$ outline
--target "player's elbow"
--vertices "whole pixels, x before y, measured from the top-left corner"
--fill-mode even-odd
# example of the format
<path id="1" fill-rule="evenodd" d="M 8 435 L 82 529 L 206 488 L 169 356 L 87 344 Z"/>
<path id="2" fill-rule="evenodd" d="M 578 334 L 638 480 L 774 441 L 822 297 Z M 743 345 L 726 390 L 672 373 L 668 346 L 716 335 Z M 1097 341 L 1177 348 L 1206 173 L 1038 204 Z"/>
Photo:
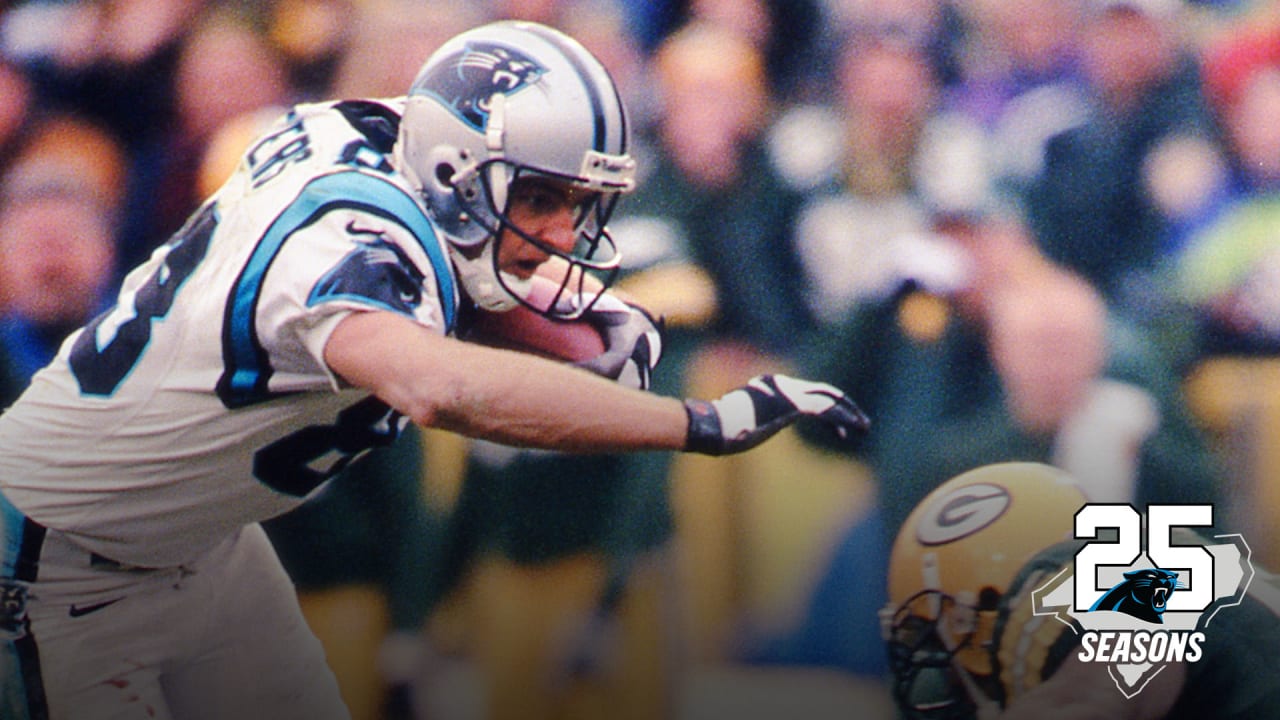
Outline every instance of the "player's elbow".
<path id="1" fill-rule="evenodd" d="M 421 427 L 455 429 L 466 415 L 468 384 L 464 373 L 446 363 L 417 362 L 413 368 L 384 377 L 381 382 L 370 389 L 386 403 Z"/>
<path id="2" fill-rule="evenodd" d="M 448 418 L 458 415 L 465 404 L 468 360 L 460 342 L 434 333 L 392 313 L 384 312 L 355 313 L 340 322 L 331 334 L 325 348 L 325 360 L 333 372 L 346 384 L 367 390 L 422 427 L 439 427 L 449 422 Z"/>
<path id="3" fill-rule="evenodd" d="M 424 428 L 434 428 L 453 429 L 457 426 L 463 414 L 459 410 L 462 404 L 457 389 L 444 387 L 428 391 L 406 393 L 396 398 L 389 400 L 389 404 L 405 415 L 415 424 Z"/>

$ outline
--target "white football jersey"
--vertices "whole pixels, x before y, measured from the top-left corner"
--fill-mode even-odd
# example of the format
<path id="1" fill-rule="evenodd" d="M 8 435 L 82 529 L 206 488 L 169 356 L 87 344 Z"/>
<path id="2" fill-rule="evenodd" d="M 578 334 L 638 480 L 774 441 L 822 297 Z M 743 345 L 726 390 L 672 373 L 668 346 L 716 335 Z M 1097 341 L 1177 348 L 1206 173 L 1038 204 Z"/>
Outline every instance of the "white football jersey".
<path id="1" fill-rule="evenodd" d="M 321 360 L 326 339 L 338 321 L 353 311 L 386 310 L 406 315 L 442 334 L 450 332 L 458 299 L 446 247 L 413 190 L 390 165 L 390 151 L 403 105 L 399 100 L 306 104 L 294 109 L 248 150 L 234 175 L 171 240 L 125 278 L 115 307 L 67 339 L 53 363 L 35 376 L 28 391 L 0 419 L 0 489 L 16 508 L 43 525 L 66 532 L 87 549 L 123 563 L 152 567 L 181 564 L 237 527 L 292 509 L 363 450 L 390 442 L 406 421 L 363 391 L 343 387 Z"/>

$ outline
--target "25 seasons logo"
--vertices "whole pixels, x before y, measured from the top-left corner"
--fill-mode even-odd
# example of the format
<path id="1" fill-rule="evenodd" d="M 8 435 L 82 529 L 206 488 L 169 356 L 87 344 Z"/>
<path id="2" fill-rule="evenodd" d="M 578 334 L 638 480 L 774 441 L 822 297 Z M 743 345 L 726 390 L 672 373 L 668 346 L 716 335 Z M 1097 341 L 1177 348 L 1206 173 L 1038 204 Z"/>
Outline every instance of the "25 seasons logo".
<path id="1" fill-rule="evenodd" d="M 1171 662 L 1197 662 L 1203 657 L 1203 645 L 1212 620 L 1219 611 L 1241 603 L 1254 574 L 1248 545 L 1240 534 L 1216 535 L 1209 539 L 1189 528 L 1213 526 L 1213 505 L 1150 505 L 1145 516 L 1128 504 L 1086 504 L 1075 516 L 1075 538 L 1088 540 L 1076 554 L 1074 562 L 1032 593 L 1035 615 L 1053 615 L 1080 635 L 1079 660 L 1106 664 L 1119 690 L 1127 697 L 1134 697 Z"/>

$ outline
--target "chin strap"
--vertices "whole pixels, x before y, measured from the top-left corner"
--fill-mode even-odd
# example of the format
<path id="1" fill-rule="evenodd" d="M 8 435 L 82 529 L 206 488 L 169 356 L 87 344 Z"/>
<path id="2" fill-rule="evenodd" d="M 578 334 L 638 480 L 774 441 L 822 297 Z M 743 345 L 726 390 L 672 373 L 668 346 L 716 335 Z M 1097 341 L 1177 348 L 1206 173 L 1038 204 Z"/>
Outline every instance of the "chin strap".
<path id="1" fill-rule="evenodd" d="M 520 305 L 520 301 L 504 287 L 497 277 L 494 260 L 494 242 L 486 239 L 479 254 L 474 258 L 467 258 L 457 251 L 453 252 L 453 263 L 459 282 L 470 298 L 478 307 L 491 312 L 502 312 L 513 309 Z M 513 289 L 518 289 L 522 281 L 508 276 L 507 281 Z"/>
<path id="2" fill-rule="evenodd" d="M 486 160 L 489 174 L 489 189 L 494 210 L 505 210 L 507 199 L 508 185 L 511 180 L 508 176 L 507 165 L 502 161 L 505 157 L 505 109 L 506 95 L 500 92 L 492 95 L 488 100 L 489 108 L 485 137 L 487 156 Z"/>

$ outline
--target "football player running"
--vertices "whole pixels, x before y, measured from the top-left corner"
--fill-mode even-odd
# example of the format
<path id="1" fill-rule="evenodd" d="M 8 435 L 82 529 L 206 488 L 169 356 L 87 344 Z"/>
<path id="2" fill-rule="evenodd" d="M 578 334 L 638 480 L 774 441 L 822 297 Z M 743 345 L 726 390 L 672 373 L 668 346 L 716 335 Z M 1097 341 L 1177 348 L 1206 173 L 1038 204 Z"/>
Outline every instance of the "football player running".
<path id="1" fill-rule="evenodd" d="M 845 394 L 831 386 L 778 375 L 763 376 L 711 402 L 658 396 L 612 380 L 644 378 L 660 353 L 660 335 L 648 317 L 606 292 L 620 258 L 604 226 L 614 202 L 634 184 L 623 106 L 602 65 L 573 40 L 542 25 L 502 22 L 464 32 L 431 55 L 405 98 L 317 103 L 296 107 L 247 151 L 236 172 L 167 243 L 125 278 L 116 306 L 67 339 L 55 359 L 0 418 L 0 704 L 4 718 L 346 718 L 336 684 L 298 608 L 292 586 L 257 523 L 301 504 L 362 451 L 391 442 L 408 422 L 508 444 L 571 451 L 680 450 L 720 455 L 750 449 L 800 417 L 813 416 L 841 434 L 864 430 L 868 420 Z M 593 312 L 631 312 L 626 333 L 611 319 L 607 353 L 631 359 L 593 366 L 607 377 L 541 358 L 455 339 L 469 312 L 501 312 L 520 304 L 559 318 L 591 318 Z"/>
<path id="2" fill-rule="evenodd" d="M 891 553 L 888 583 L 890 601 L 880 616 L 891 669 L 891 692 L 902 717 L 912 720 L 1186 720 L 1205 718 L 1280 718 L 1280 681 L 1271 669 L 1280 647 L 1280 589 L 1275 575 L 1258 568 L 1241 604 L 1215 616 L 1198 662 L 1171 662 L 1131 698 L 1119 691 L 1105 664 L 1080 661 L 1080 636 L 1063 622 L 1034 612 L 1032 592 L 1071 565 L 1085 541 L 1073 539 L 1074 515 L 1088 500 L 1072 478 L 1056 468 L 1039 463 L 1011 462 L 980 466 L 943 483 L 918 504 L 900 530 Z M 1192 544 L 1205 539 L 1179 527 L 1175 542 Z"/>

